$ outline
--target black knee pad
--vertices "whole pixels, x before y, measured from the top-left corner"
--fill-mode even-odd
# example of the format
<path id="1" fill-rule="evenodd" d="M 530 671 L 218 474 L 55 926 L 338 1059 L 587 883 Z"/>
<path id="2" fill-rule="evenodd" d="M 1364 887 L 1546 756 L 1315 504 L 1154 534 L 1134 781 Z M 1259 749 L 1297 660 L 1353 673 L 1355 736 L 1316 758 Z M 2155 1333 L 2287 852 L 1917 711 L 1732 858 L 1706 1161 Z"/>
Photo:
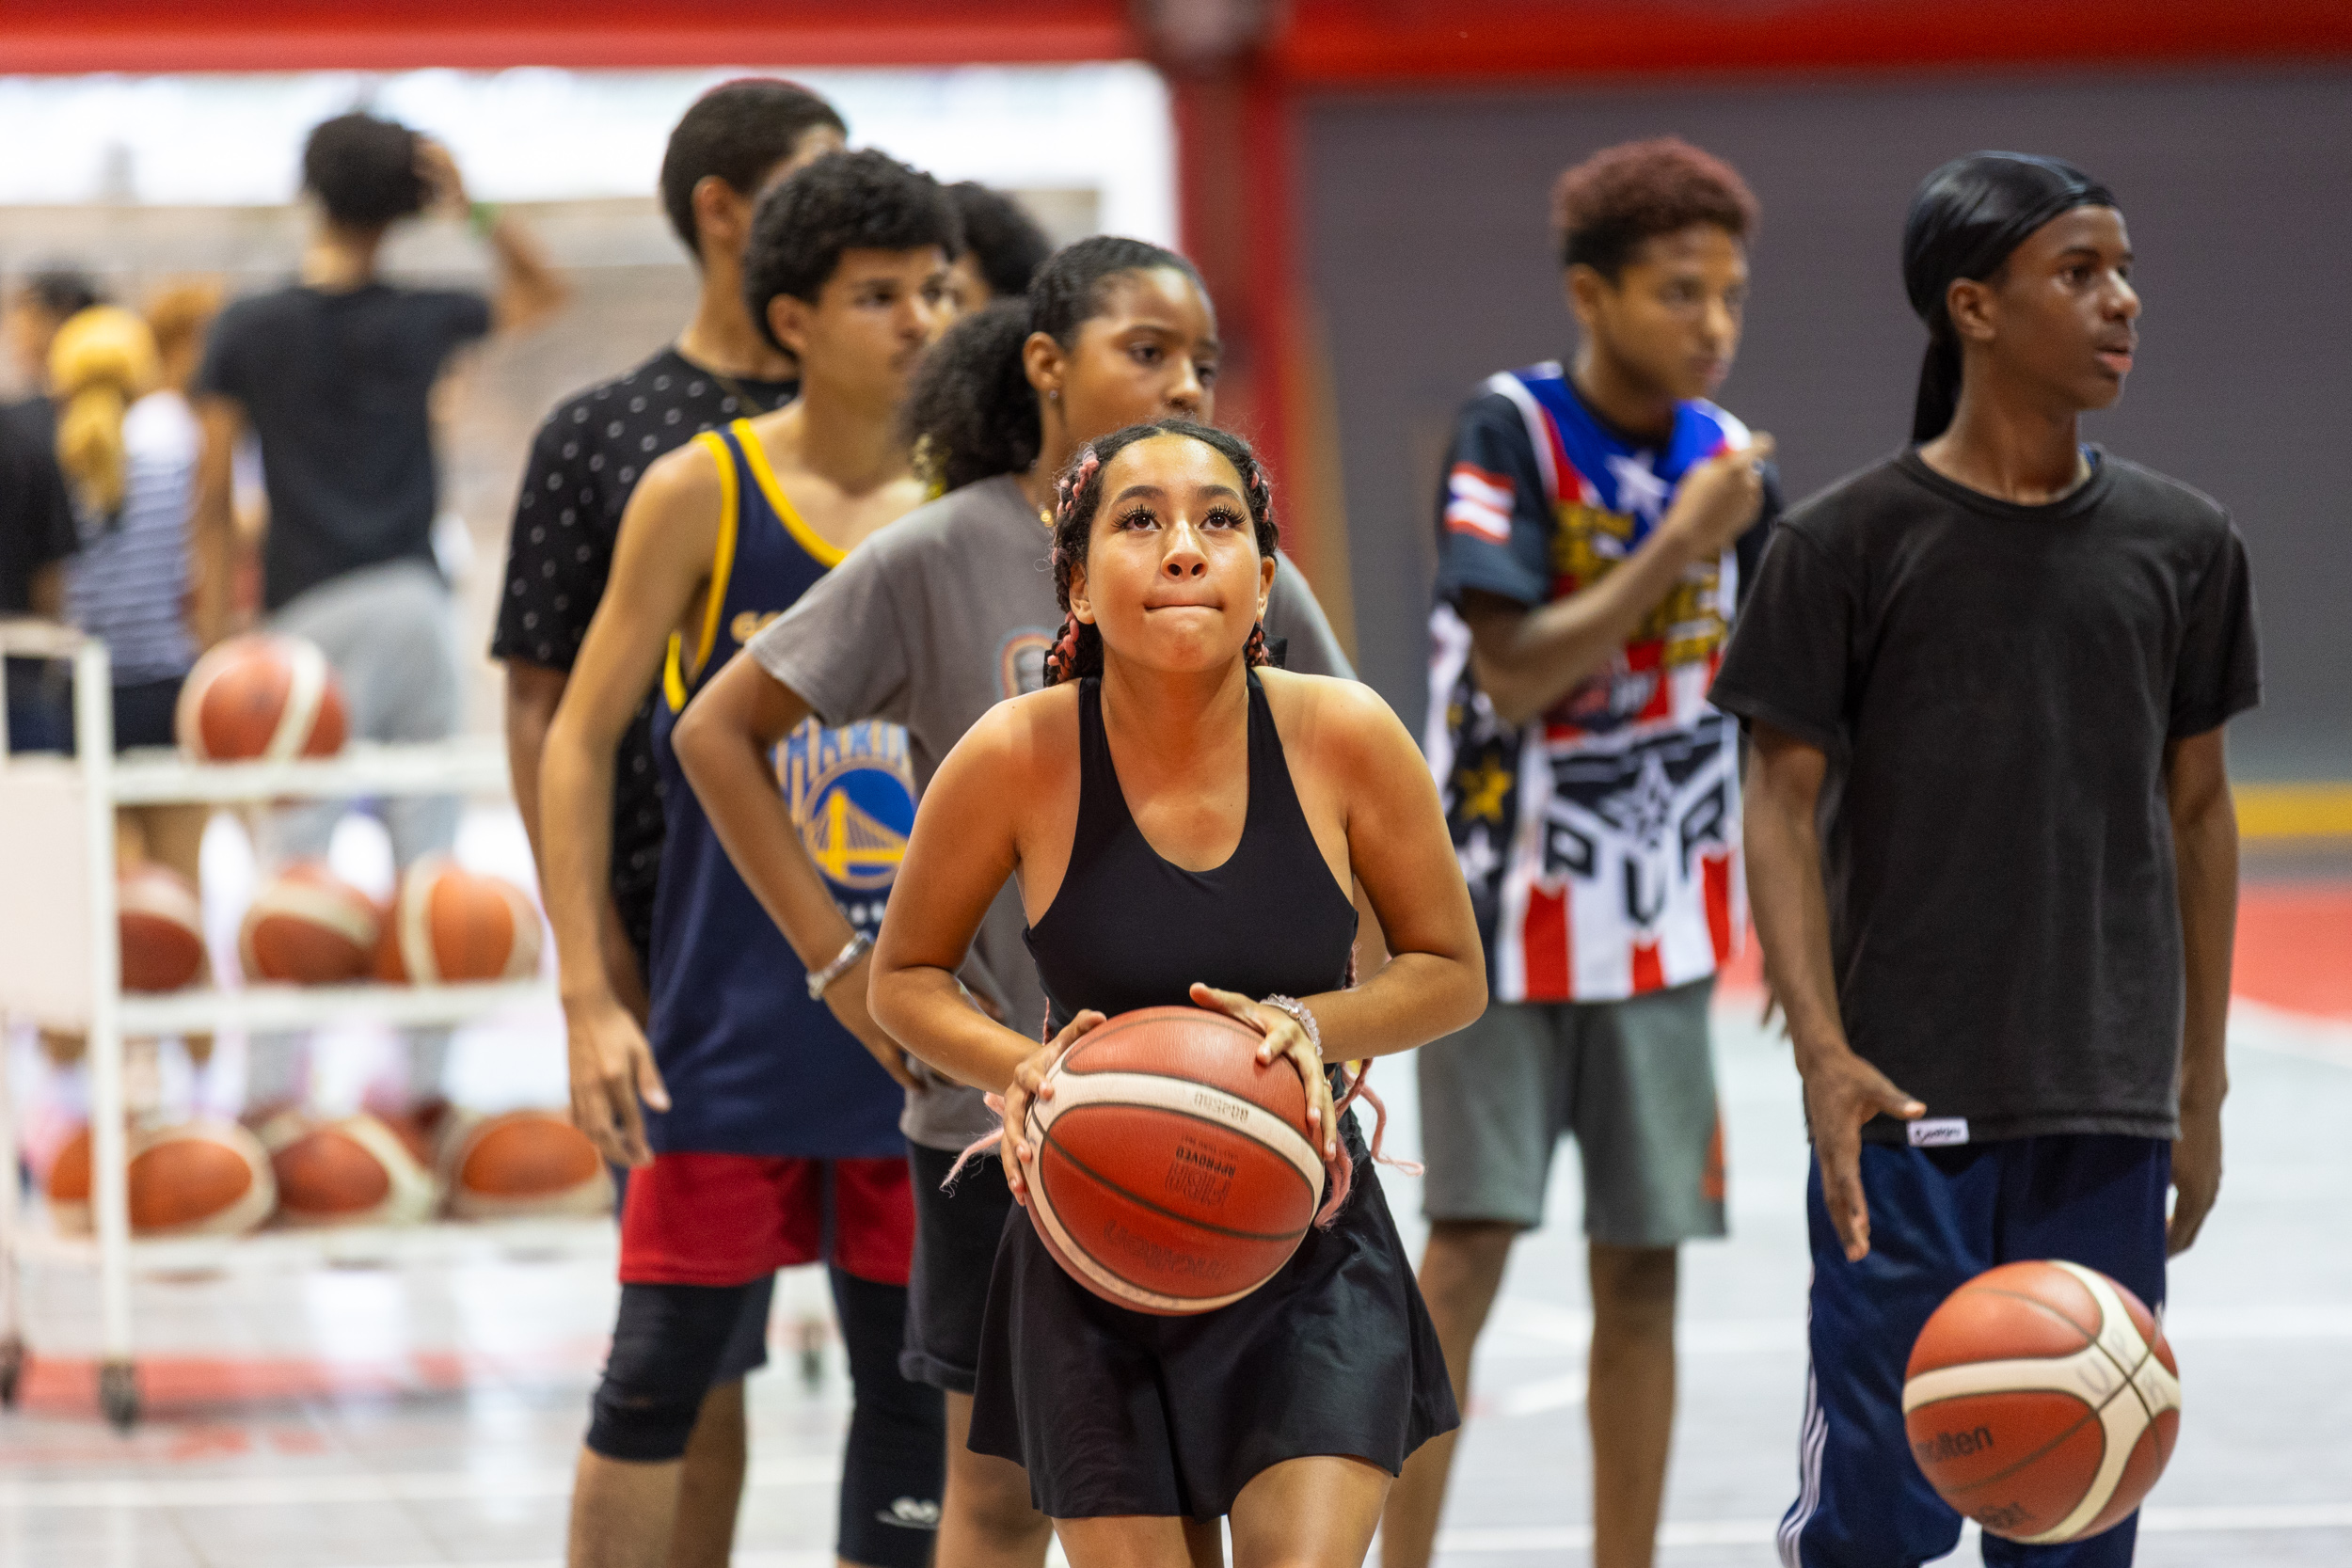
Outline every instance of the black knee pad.
<path id="1" fill-rule="evenodd" d="M 943 1395 L 934 1387 L 909 1381 L 898 1371 L 908 1293 L 906 1288 L 860 1280 L 834 1267 L 829 1272 L 854 1393 L 853 1412 L 843 1461 L 836 1552 L 842 1559 L 878 1568 L 924 1568 L 937 1527 L 945 1472 L 946 1422 Z"/>
<path id="2" fill-rule="evenodd" d="M 750 1286 L 719 1287 L 624 1284 L 608 1367 L 594 1398 L 586 1447 L 602 1457 L 631 1462 L 664 1462 L 681 1459 Z"/>

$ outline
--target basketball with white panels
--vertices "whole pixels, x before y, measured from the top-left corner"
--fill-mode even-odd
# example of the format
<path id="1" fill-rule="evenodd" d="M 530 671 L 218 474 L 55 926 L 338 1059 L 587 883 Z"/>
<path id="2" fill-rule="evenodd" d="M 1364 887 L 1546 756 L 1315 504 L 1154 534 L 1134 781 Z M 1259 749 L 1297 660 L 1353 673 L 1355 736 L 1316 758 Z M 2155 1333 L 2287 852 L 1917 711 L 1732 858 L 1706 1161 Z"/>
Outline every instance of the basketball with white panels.
<path id="1" fill-rule="evenodd" d="M 367 972 L 380 936 L 381 915 L 376 904 L 361 890 L 335 876 L 323 862 L 295 863 L 260 890 L 240 925 L 239 957 L 247 980 L 308 984 L 338 984 L 360 979 Z"/>
<path id="2" fill-rule="evenodd" d="M 183 749 L 198 762 L 278 761 L 333 755 L 342 748 L 348 729 L 346 705 L 332 669 L 318 645 L 299 637 L 256 634 L 227 640 L 202 655 L 185 679 L 175 709 L 175 733 Z"/>
<path id="3" fill-rule="evenodd" d="M 2182 1394 L 2176 1363 L 2156 1319 L 2133 1292 L 2105 1275 L 2074 1263 L 2057 1260 L 2010 1263 L 1990 1270 L 1960 1288 L 1931 1315 L 1914 1346 L 1902 1396 L 1907 1437 L 1921 1471 L 1947 1503 L 1994 1535 L 2033 1544 L 2067 1543 L 2098 1534 L 2131 1515 L 2162 1473 L 2177 1436 Z"/>
<path id="4" fill-rule="evenodd" d="M 390 983 L 435 984 L 448 982 L 522 980 L 538 973 L 543 933 L 538 910 L 526 891 L 504 879 L 466 870 L 442 854 L 422 856 L 403 876 L 391 908 L 386 916 L 374 962 L 375 978 Z"/>
<path id="5" fill-rule="evenodd" d="M 1281 1268 L 1302 1242 L 1321 1202 L 1326 1173 L 1308 1129 L 1306 1087 L 1290 1061 L 1258 1062 L 1262 1035 L 1232 1018 L 1193 1006 L 1139 1009 L 1108 1020 L 1076 1042 L 1046 1076 L 1054 1094 L 1031 1098 L 1027 1135 L 1036 1154 L 1027 1209 L 1046 1249 L 1081 1286 L 1119 1306 L 1161 1316 L 1206 1312 L 1247 1296 Z"/>

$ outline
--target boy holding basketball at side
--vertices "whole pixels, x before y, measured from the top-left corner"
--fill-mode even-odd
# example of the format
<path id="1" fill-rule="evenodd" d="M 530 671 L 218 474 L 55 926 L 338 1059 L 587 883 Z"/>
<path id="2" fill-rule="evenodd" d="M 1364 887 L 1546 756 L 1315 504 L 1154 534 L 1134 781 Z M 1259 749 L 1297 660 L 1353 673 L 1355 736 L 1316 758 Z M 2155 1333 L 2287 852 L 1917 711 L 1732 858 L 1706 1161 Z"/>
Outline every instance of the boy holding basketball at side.
<path id="1" fill-rule="evenodd" d="M 1997 1263 L 2057 1257 L 2099 1270 L 2160 1307 L 2167 1255 L 2191 1244 L 2217 1192 L 2237 842 L 2220 726 L 2259 700 L 2258 662 L 2247 554 L 2225 511 L 2198 492 L 2078 441 L 2077 416 L 2116 403 L 2132 362 L 2138 311 L 2128 237 L 2110 193 L 2070 165 L 2015 153 L 1974 153 L 1937 169 L 1914 197 L 1903 241 L 1906 292 L 1931 330 L 1910 448 L 1792 511 L 1773 541 L 1713 692 L 1750 730 L 1747 848 L 1757 926 L 1794 1046 L 1818 1161 L 1810 1183 L 1812 1376 L 1802 1449 L 1802 1494 L 1780 1528 L 1781 1558 L 1793 1568 L 1906 1568 L 1951 1550 L 1962 1521 L 1930 1488 L 1906 1446 L 1901 1402 L 1905 1365 L 1922 1324 L 1949 1291 Z M 2074 1544 L 2027 1545 L 1986 1534 L 1985 1561 L 2100 1568 L 2131 1560 L 2137 1518 Z"/>
<path id="2" fill-rule="evenodd" d="M 1430 1235 L 1420 1275 L 1458 1398 L 1466 1404 L 1472 1352 L 1518 1235 L 1541 1222 L 1553 1146 L 1572 1132 L 1582 1152 L 1594 1324 L 1590 1395 L 1597 1564 L 1625 1568 L 1650 1562 L 1673 1425 L 1677 1243 L 1724 1234 L 1724 1176 L 1708 1022 L 1713 974 L 1740 933 L 1736 731 L 1705 697 L 1732 614 L 1740 570 L 1777 506 L 1764 464 L 1772 443 L 1706 400 L 1726 376 L 1740 335 L 1755 200 L 1734 170 L 1688 144 L 1667 138 L 1608 149 L 1564 174 L 1553 197 L 1567 297 L 1582 330 L 1577 359 L 1492 376 L 1460 414 L 1441 502 L 1427 750 L 1485 940 L 1492 1003 L 1475 1025 L 1419 1055 Z M 1424 1568 L 1432 1547 L 1455 1437 L 1448 1433 L 1407 1464 L 1383 1519 L 1383 1555 L 1390 1568 Z"/>
<path id="3" fill-rule="evenodd" d="M 669 1552 L 687 1441 L 750 1298 L 778 1267 L 826 1258 L 855 1393 L 840 1489 L 839 1558 L 882 1568 L 919 1568 L 930 1557 L 945 1440 L 939 1397 L 898 1375 L 914 1218 L 898 1117 L 908 1075 L 896 1050 L 869 1053 L 843 1021 L 863 1022 L 862 995 L 830 990 L 864 942 L 803 968 L 734 870 L 678 770 L 670 731 L 694 690 L 746 641 L 867 536 L 924 499 L 896 423 L 912 368 L 946 319 L 947 267 L 961 242 L 954 208 L 932 180 L 875 151 L 832 154 L 797 172 L 759 202 L 742 265 L 746 303 L 771 345 L 799 361 L 802 395 L 781 410 L 707 433 L 653 465 L 628 504 L 611 576 L 548 734 L 542 766 L 543 847 L 569 1039 L 574 1117 L 611 1159 L 634 1166 L 622 1213 L 619 1321 L 577 1474 L 569 1547 L 574 1567 L 660 1568 Z M 852 923 L 875 927 L 914 806 L 902 731 L 866 726 L 796 736 L 771 766 L 802 819 L 838 825 L 827 875 Z M 616 993 L 604 959 L 614 749 L 658 680 L 652 742 L 664 783 L 665 834 L 654 911 L 646 1027 Z"/>

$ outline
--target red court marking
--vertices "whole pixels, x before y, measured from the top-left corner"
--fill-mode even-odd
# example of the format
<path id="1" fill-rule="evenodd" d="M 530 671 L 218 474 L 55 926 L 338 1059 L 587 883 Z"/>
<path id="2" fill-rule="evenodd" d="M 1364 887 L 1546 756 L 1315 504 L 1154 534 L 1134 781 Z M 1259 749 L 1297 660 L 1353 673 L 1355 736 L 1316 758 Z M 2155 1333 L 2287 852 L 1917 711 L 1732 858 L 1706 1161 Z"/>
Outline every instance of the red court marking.
<path id="1" fill-rule="evenodd" d="M 2247 886 L 2240 895 L 2233 974 L 2233 992 L 2269 1006 L 2317 1016 L 2352 1021 L 2352 882 L 2320 882 Z"/>
<path id="2" fill-rule="evenodd" d="M 550 1385 L 594 1376 L 604 1361 L 609 1340 L 578 1338 L 524 1354 L 479 1355 L 449 1351 L 421 1352 L 374 1362 L 288 1357 L 141 1356 L 135 1361 L 145 1413 L 162 1418 L 199 1412 L 216 1418 L 228 1407 L 277 1404 L 353 1397 L 376 1398 L 443 1394 L 489 1385 Z M 96 1363 L 89 1359 L 36 1355 L 27 1362 L 22 1394 L 24 1409 L 53 1415 L 84 1415 L 95 1410 Z M 220 1457 L 223 1429 L 200 1427 L 182 1435 L 170 1457 L 177 1459 Z"/>
<path id="3" fill-rule="evenodd" d="M 2233 993 L 2270 1006 L 2318 1017 L 2352 1021 L 2352 880 L 2250 884 L 2241 889 L 2233 971 Z M 1761 953 L 1751 927 L 1739 955 L 1720 973 L 1719 987 L 1726 994 L 1743 999 L 1761 998 Z"/>

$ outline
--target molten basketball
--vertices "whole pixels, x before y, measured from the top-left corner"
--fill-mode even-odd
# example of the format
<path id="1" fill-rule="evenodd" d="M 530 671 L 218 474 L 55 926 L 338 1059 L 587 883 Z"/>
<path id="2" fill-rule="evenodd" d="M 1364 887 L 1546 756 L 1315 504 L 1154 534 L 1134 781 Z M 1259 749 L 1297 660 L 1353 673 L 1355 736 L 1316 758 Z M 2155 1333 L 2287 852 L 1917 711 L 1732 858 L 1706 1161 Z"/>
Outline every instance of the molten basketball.
<path id="1" fill-rule="evenodd" d="M 1945 1500 L 1994 1534 L 2030 1544 L 2060 1544 L 2097 1534 L 2121 1522 L 2138 1507 L 2168 1462 L 2177 1434 L 2181 1394 L 2174 1357 L 2152 1314 L 2130 1291 L 2101 1274 L 2067 1261 L 2010 1263 L 1984 1273 L 1954 1292 L 1927 1322 L 1909 1359 L 1903 1401 L 1907 1435 L 1920 1468 Z"/>
<path id="2" fill-rule="evenodd" d="M 251 1230 L 267 1219 L 276 1204 L 276 1188 L 267 1154 L 250 1132 L 231 1122 L 199 1121 L 165 1129 L 133 1132 L 126 1183 L 130 1222 L 134 1232 L 144 1237 L 237 1234 Z M 53 1216 L 60 1230 L 87 1234 L 91 1228 L 91 1147 L 87 1127 L 61 1149 L 49 1173 L 48 1196 Z"/>
<path id="3" fill-rule="evenodd" d="M 277 1182 L 280 1213 L 290 1225 L 410 1224 L 430 1217 L 436 1198 L 434 1180 L 399 1135 L 375 1117 L 363 1113 L 326 1124 L 289 1112 L 273 1118 L 262 1131 Z"/>
<path id="4" fill-rule="evenodd" d="M 1306 1089 L 1289 1061 L 1262 1065 L 1255 1058 L 1262 1036 L 1238 1021 L 1197 1007 L 1140 1009 L 1111 1019 L 1082 1038 L 1050 1072 L 1054 1098 L 1031 1101 L 1028 1139 L 1039 1151 L 1027 1206 L 1037 1230 L 1055 1259 L 1085 1288 L 1120 1306 L 1164 1316 L 1198 1313 L 1227 1305 L 1265 1283 L 1295 1251 L 1321 1203 L 1325 1172 L 1306 1123 Z"/>
<path id="5" fill-rule="evenodd" d="M 519 1110 L 461 1123 L 445 1143 L 441 1173 L 452 1215 L 465 1220 L 558 1215 L 603 1215 L 612 1212 L 614 1194 L 609 1170 L 593 1144 L 564 1115 L 536 1110 Z"/>
<path id="6" fill-rule="evenodd" d="M 203 655 L 185 679 L 175 713 L 175 730 L 182 748 L 197 761 L 283 760 L 331 755 L 342 748 L 347 731 L 346 708 L 331 668 L 318 646 L 302 638 L 250 634 L 228 640 Z"/>
<path id="7" fill-rule="evenodd" d="M 322 863 L 300 863 L 260 891 L 241 924 L 239 952 L 246 979 L 316 985 L 348 982 L 364 976 L 379 936 L 381 918 L 377 906 L 364 892 L 334 877 Z"/>
<path id="8" fill-rule="evenodd" d="M 199 896 L 196 886 L 174 869 L 150 862 L 124 869 L 119 876 L 118 889 L 121 987 L 130 991 L 170 991 L 195 982 L 204 971 L 206 952 Z"/>
<path id="9" fill-rule="evenodd" d="M 542 929 L 537 909 L 524 890 L 502 879 L 466 871 L 442 855 L 429 855 L 419 860 L 404 876 L 390 910 L 386 913 L 374 960 L 375 978 L 390 983 L 517 980 L 534 976 L 539 967 Z"/>

